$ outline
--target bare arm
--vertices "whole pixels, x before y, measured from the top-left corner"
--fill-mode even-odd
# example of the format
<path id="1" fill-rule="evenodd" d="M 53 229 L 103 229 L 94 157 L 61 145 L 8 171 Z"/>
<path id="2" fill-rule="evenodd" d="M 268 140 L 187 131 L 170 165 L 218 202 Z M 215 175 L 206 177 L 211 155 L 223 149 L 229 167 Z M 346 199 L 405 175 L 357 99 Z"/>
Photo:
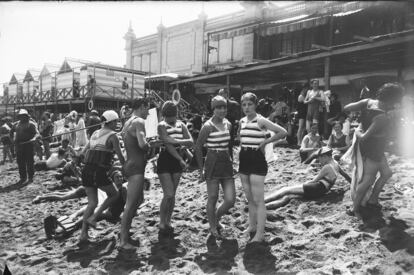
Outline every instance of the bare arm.
<path id="1" fill-rule="evenodd" d="M 149 148 L 149 144 L 146 142 L 145 137 L 145 127 L 144 123 L 143 123 L 137 119 L 133 123 L 135 130 L 135 132 L 139 147 L 144 150 L 146 150 Z"/>
<path id="2" fill-rule="evenodd" d="M 301 152 L 311 152 L 315 150 L 315 148 L 308 148 L 309 136 L 306 135 L 303 139 L 302 142 L 300 149 Z"/>
<path id="3" fill-rule="evenodd" d="M 159 124 L 157 128 L 158 130 L 158 135 L 161 141 L 162 140 L 163 141 L 167 151 L 176 159 L 182 162 L 183 160 L 179 153 L 177 151 L 173 144 L 178 144 L 175 139 L 170 137 L 167 132 L 165 125 L 161 124 Z M 165 143 L 166 139 L 170 139 L 174 141 L 175 143 L 170 142 L 166 142 Z"/>
<path id="4" fill-rule="evenodd" d="M 258 120 L 258 124 L 260 128 L 265 128 L 263 129 L 269 130 L 275 133 L 275 134 L 261 143 L 260 147 L 264 147 L 266 144 L 275 142 L 277 140 L 285 138 L 287 134 L 287 131 L 282 127 L 277 124 L 272 122 L 269 120 L 265 118 L 261 118 Z"/>
<path id="5" fill-rule="evenodd" d="M 118 157 L 118 158 L 122 165 L 125 163 L 125 159 L 123 155 L 120 147 L 119 140 L 116 134 L 112 134 L 110 138 L 110 141 L 112 145 L 113 150 L 114 150 Z"/>
<path id="6" fill-rule="evenodd" d="M 333 135 L 331 134 L 329 137 L 327 145 L 329 148 L 332 148 Z"/>
<path id="7" fill-rule="evenodd" d="M 365 106 L 366 108 L 369 99 L 364 99 L 357 102 L 351 103 L 344 106 L 343 111 L 348 112 L 357 111 L 361 111 Z"/>
<path id="8" fill-rule="evenodd" d="M 308 90 L 305 97 L 304 102 L 306 104 L 308 104 L 311 100 L 308 98 L 310 97 L 309 94 L 309 90 Z"/>
<path id="9" fill-rule="evenodd" d="M 329 169 L 333 169 L 331 168 L 327 165 L 325 165 L 320 171 L 316 177 L 311 181 L 313 182 L 317 182 L 329 174 L 328 168 Z"/>
<path id="10" fill-rule="evenodd" d="M 344 171 L 342 169 L 339 165 L 338 168 L 340 175 L 342 175 L 350 184 L 352 180 L 350 176 Z"/>
<path id="11" fill-rule="evenodd" d="M 209 134 L 210 132 L 210 127 L 204 125 L 201 129 L 195 147 L 195 152 L 196 158 L 200 172 L 200 174 L 202 174 L 203 166 L 203 157 L 202 150 L 203 146 L 206 142 Z"/>
<path id="12" fill-rule="evenodd" d="M 298 97 L 298 102 L 304 102 L 305 98 L 302 94 L 302 92 Z"/>

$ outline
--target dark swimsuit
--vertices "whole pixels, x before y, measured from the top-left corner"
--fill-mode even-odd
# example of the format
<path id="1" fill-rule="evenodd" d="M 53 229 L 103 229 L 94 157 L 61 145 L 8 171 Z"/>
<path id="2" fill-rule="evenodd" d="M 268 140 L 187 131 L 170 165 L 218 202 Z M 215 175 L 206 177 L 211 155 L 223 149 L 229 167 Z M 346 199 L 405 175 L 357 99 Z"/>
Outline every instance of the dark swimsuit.
<path id="1" fill-rule="evenodd" d="M 363 158 L 369 158 L 374 161 L 380 162 L 384 156 L 385 149 L 387 141 L 386 136 L 371 136 L 365 140 L 360 142 L 360 151 Z M 365 108 L 361 114 L 361 122 L 362 128 L 364 132 L 368 129 L 373 122 L 373 121 L 376 116 L 386 113 L 380 109 L 371 109 Z"/>

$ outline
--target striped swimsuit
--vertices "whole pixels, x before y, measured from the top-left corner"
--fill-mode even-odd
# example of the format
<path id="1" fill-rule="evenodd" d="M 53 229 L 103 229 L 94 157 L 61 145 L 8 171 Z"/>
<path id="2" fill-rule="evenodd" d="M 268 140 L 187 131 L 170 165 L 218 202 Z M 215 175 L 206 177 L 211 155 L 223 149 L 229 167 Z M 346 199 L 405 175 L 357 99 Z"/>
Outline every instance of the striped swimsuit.
<path id="1" fill-rule="evenodd" d="M 232 161 L 230 157 L 229 151 L 230 133 L 231 126 L 230 122 L 226 119 L 224 119 L 223 123 L 225 126 L 225 130 L 223 131 L 217 128 L 211 119 L 205 123 L 203 127 L 210 127 L 211 130 L 207 139 L 206 144 L 208 150 L 207 151 L 206 159 L 204 164 L 205 176 L 207 180 L 218 179 L 229 179 L 233 177 L 233 172 Z"/>
<path id="2" fill-rule="evenodd" d="M 182 172 L 182 168 L 178 159 L 171 155 L 166 149 L 166 147 L 162 147 L 157 162 L 157 174 L 166 173 L 173 174 Z M 168 135 L 172 138 L 179 140 L 184 140 L 183 131 L 183 123 L 177 120 L 175 125 L 170 125 L 164 121 L 160 122 L 160 124 L 165 126 Z M 179 151 L 180 146 L 178 145 L 174 147 Z"/>
<path id="3" fill-rule="evenodd" d="M 264 130 L 259 127 L 258 123 L 258 119 L 260 119 L 262 115 L 258 115 L 250 121 L 248 121 L 246 116 L 240 120 L 240 138 L 241 148 L 239 158 L 239 173 L 247 175 L 253 174 L 266 176 L 267 172 L 268 166 L 264 155 L 260 149 L 259 150 L 259 145 L 268 138 L 268 133 Z"/>

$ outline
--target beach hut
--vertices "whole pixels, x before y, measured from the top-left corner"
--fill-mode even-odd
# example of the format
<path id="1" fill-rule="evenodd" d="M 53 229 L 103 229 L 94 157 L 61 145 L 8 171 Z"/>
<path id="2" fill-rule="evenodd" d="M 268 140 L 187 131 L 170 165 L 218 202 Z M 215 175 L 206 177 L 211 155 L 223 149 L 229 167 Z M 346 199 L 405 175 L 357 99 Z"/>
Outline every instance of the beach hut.
<path id="1" fill-rule="evenodd" d="M 65 60 L 59 70 L 56 77 L 56 87 L 58 90 L 65 89 L 71 89 L 73 86 L 73 81 L 75 80 L 79 81 L 80 73 L 80 68 L 79 64 Z"/>
<path id="2" fill-rule="evenodd" d="M 51 64 L 45 64 L 43 67 L 39 76 L 39 88 L 41 92 L 44 92 L 51 91 L 54 86 L 55 88 L 56 82 L 56 75 L 59 70 L 60 70 L 60 66 L 59 65 Z"/>
<path id="3" fill-rule="evenodd" d="M 25 94 L 29 94 L 29 95 L 33 94 L 33 91 L 39 89 L 39 85 L 38 78 L 40 74 L 40 72 L 39 70 L 31 69 L 27 70 L 27 71 L 23 80 L 23 93 Z"/>
<path id="4" fill-rule="evenodd" d="M 144 87 L 145 81 L 143 72 L 127 69 L 119 67 L 97 63 L 91 63 L 83 66 L 80 71 L 80 86 L 87 86 L 88 82 L 88 76 L 91 75 L 95 79 L 96 87 L 100 87 L 96 91 L 96 96 L 108 97 L 110 95 L 117 97 L 122 97 L 120 93 L 122 89 L 122 83 L 125 78 L 128 85 L 130 91 L 132 88 L 140 94 L 144 95 Z"/>
<path id="5" fill-rule="evenodd" d="M 12 76 L 8 86 L 8 92 L 9 96 L 12 96 L 21 95 L 23 91 L 22 90 L 22 80 L 23 80 L 25 75 L 20 73 L 14 73 Z"/>

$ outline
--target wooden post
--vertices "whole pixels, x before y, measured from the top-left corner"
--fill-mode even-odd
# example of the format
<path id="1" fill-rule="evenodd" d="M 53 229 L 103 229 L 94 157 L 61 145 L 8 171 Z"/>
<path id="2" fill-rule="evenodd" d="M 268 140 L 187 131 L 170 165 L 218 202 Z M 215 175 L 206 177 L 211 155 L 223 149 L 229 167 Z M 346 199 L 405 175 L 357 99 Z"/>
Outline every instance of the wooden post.
<path id="1" fill-rule="evenodd" d="M 325 57 L 324 62 L 324 82 L 325 84 L 324 89 L 325 91 L 330 89 L 330 57 Z"/>
<path id="2" fill-rule="evenodd" d="M 227 75 L 226 78 L 226 83 L 227 93 L 227 97 L 230 98 L 230 75 Z"/>
<path id="3" fill-rule="evenodd" d="M 131 91 L 131 100 L 133 100 L 134 86 L 134 73 L 131 73 L 132 77 L 131 75 L 132 80 Z"/>

